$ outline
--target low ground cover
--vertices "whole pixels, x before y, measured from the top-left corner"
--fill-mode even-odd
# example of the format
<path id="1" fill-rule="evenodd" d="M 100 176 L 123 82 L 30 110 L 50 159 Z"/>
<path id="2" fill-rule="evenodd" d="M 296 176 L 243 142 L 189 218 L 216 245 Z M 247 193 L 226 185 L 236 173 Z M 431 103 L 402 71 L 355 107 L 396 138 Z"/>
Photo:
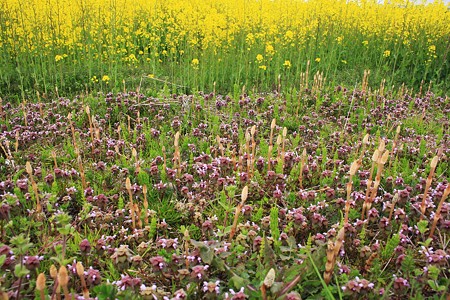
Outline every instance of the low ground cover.
<path id="1" fill-rule="evenodd" d="M 170 94 L 162 91 L 150 96 L 135 91 L 78 95 L 74 97 L 40 97 L 27 101 L 2 100 L 0 107 L 1 128 L 0 201 L 0 294 L 5 299 L 46 299 L 50 297 L 114 299 L 217 299 L 315 299 L 319 298 L 372 299 L 445 299 L 449 284 L 449 165 L 450 145 L 449 126 L 450 98 L 432 93 L 427 87 L 414 91 L 405 88 L 369 90 L 365 84 L 352 89 L 342 87 L 324 88 L 318 82 L 297 92 L 254 93 L 243 88 L 226 95 L 216 93 Z"/>

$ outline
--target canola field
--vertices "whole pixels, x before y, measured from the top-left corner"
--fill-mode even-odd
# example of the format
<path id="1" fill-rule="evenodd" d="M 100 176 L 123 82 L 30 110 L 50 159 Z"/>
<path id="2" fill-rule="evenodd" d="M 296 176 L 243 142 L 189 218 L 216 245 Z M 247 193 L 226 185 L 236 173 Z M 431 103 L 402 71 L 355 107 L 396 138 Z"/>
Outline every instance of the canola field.
<path id="1" fill-rule="evenodd" d="M 281 80 L 284 87 L 298 87 L 301 72 L 320 73 L 329 83 L 353 85 L 361 80 L 364 70 L 371 70 L 372 83 L 378 85 L 384 78 L 389 85 L 419 86 L 422 81 L 435 84 L 445 90 L 450 86 L 445 80 L 449 76 L 450 15 L 448 5 L 443 2 L 417 4 L 409 1 L 391 1 L 384 3 L 369 1 L 314 0 L 309 1 L 287 0 L 233 0 L 191 0 L 185 1 L 135 0 L 101 0 L 97 1 L 79 0 L 0 0 L 0 57 L 2 64 L 0 71 L 0 92 L 5 93 L 22 93 L 49 92 L 57 89 L 72 92 L 90 90 L 122 88 L 124 83 L 128 86 L 160 87 L 162 81 L 185 91 L 218 89 L 224 91 L 243 85 L 259 90 L 270 90 Z"/>

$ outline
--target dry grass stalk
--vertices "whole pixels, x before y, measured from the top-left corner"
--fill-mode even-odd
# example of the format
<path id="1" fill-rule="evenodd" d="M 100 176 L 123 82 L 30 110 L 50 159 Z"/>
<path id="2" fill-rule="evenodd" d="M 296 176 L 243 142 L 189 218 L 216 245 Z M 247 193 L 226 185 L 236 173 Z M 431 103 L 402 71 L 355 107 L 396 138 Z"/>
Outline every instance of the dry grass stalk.
<path id="1" fill-rule="evenodd" d="M 430 186 L 431 186 L 432 181 L 435 171 L 439 158 L 438 156 L 434 156 L 431 162 L 431 166 L 429 174 L 426 180 L 426 184 L 423 196 L 422 195 L 421 209 L 421 213 L 420 220 L 422 220 L 425 214 L 426 208 L 426 200 Z"/>
<path id="2" fill-rule="evenodd" d="M 269 145 L 272 145 L 273 147 L 273 136 L 274 130 L 276 126 L 276 119 L 272 119 L 270 128 L 271 128 L 269 139 Z"/>
<path id="3" fill-rule="evenodd" d="M 281 149 L 280 145 L 282 144 L 282 136 L 279 134 L 276 141 L 277 149 L 277 161 L 280 161 L 281 159 Z"/>
<path id="4" fill-rule="evenodd" d="M 37 185 L 33 177 L 33 170 L 29 161 L 27 161 L 26 164 L 26 172 L 28 173 L 32 186 L 33 191 L 35 196 L 36 202 L 36 212 L 38 213 L 42 212 L 42 207 L 40 201 Z"/>
<path id="5" fill-rule="evenodd" d="M 253 176 L 255 164 L 256 146 L 255 136 L 256 132 L 256 125 L 253 125 L 250 132 L 251 134 L 251 169 L 249 175 L 250 179 Z"/>
<path id="6" fill-rule="evenodd" d="M 132 221 L 132 225 L 133 231 L 136 227 L 135 215 L 133 199 L 131 188 L 131 183 L 129 177 L 127 177 L 126 180 L 126 188 L 128 192 L 129 198 L 130 213 L 131 215 Z"/>
<path id="7" fill-rule="evenodd" d="M 314 75 L 314 80 L 313 85 L 311 89 L 311 93 L 314 94 L 319 94 L 323 89 L 324 84 L 326 79 L 326 77 L 323 77 L 323 72 L 321 72 L 317 71 L 316 75 Z"/>
<path id="8" fill-rule="evenodd" d="M 24 119 L 25 126 L 28 126 L 27 116 L 27 112 L 25 106 L 26 108 L 26 102 L 25 100 L 21 103 L 22 109 L 22 111 Z"/>
<path id="9" fill-rule="evenodd" d="M 7 292 L 0 291 L 0 300 L 9 300 L 9 297 Z"/>
<path id="10" fill-rule="evenodd" d="M 84 169 L 82 161 L 81 156 L 78 149 L 75 149 L 75 151 L 77 155 L 77 160 L 79 167 L 80 175 L 82 183 L 83 190 L 85 190 L 87 187 L 86 179 L 85 176 Z"/>
<path id="11" fill-rule="evenodd" d="M 55 169 L 58 168 L 57 160 L 56 157 L 57 157 L 55 149 L 52 149 L 51 154 L 52 157 L 54 162 L 54 167 Z"/>
<path id="12" fill-rule="evenodd" d="M 55 295 L 57 300 L 60 300 L 61 298 L 61 286 L 58 281 L 58 271 L 56 267 L 52 264 L 50 268 L 50 275 L 53 280 L 54 280 L 53 295 Z M 52 296 L 51 298 L 53 299 L 54 297 Z"/>
<path id="13" fill-rule="evenodd" d="M 46 285 L 45 286 L 46 280 L 45 275 L 44 273 L 40 273 L 37 278 L 36 281 L 36 290 L 39 291 L 40 299 L 42 300 L 46 300 L 45 295 L 44 293 Z"/>
<path id="14" fill-rule="evenodd" d="M 84 276 L 84 268 L 81 262 L 77 262 L 76 266 L 76 270 L 77 274 L 80 279 L 82 286 L 82 291 L 84 299 L 89 299 L 89 290 L 86 284 L 86 282 Z"/>
<path id="15" fill-rule="evenodd" d="M 77 148 L 78 149 L 76 141 L 75 132 L 72 120 L 72 115 L 70 112 L 67 117 L 67 118 L 69 121 L 69 125 L 71 129 L 73 144 L 73 145 L 76 151 Z"/>
<path id="16" fill-rule="evenodd" d="M 180 153 L 179 144 L 180 132 L 178 131 L 175 135 L 174 146 L 175 150 L 174 155 L 174 167 L 178 168 L 177 169 L 177 174 L 178 176 L 181 175 L 181 157 Z"/>
<path id="17" fill-rule="evenodd" d="M 383 96 L 384 94 L 385 84 L 386 80 L 383 78 L 380 84 L 380 88 L 378 92 L 378 95 Z"/>
<path id="18" fill-rule="evenodd" d="M 371 188 L 371 193 L 365 209 L 367 214 L 370 209 L 373 202 L 376 196 L 381 180 L 381 176 L 383 169 L 384 165 L 387 161 L 389 157 L 389 152 L 390 151 L 386 150 L 381 157 L 380 156 L 377 162 L 377 172 L 374 185 L 372 189 Z"/>
<path id="19" fill-rule="evenodd" d="M 345 238 L 345 226 L 343 226 L 339 231 L 336 237 L 336 240 L 333 244 L 332 240 L 328 241 L 327 250 L 327 261 L 325 266 L 324 279 L 325 283 L 328 284 L 332 281 L 331 280 L 332 276 L 334 267 L 335 267 L 336 261 Z"/>
<path id="20" fill-rule="evenodd" d="M 224 148 L 222 142 L 221 144 L 221 140 L 218 134 L 216 137 L 216 140 L 218 144 L 219 149 L 222 157 L 223 155 L 224 157 Z"/>
<path id="21" fill-rule="evenodd" d="M 79 166 L 80 176 L 81 177 L 83 190 L 85 190 L 87 187 L 85 175 L 82 160 L 80 154 L 80 152 L 76 142 L 75 131 L 72 120 L 72 116 L 70 112 L 67 117 L 69 121 L 69 123 L 71 130 L 73 142 L 73 147 L 74 145 L 75 152 L 77 155 L 77 161 Z"/>
<path id="22" fill-rule="evenodd" d="M 309 79 L 309 75 L 310 59 L 309 61 L 308 59 L 307 64 L 306 70 L 304 78 L 305 79 L 304 84 L 305 84 L 304 88 L 307 89 L 308 89 L 309 85 L 308 87 Z"/>
<path id="23" fill-rule="evenodd" d="M 267 289 L 270 289 L 274 283 L 276 274 L 274 268 L 271 268 L 267 274 L 260 289 L 261 290 L 262 298 L 263 299 L 268 299 L 267 296 Z"/>
<path id="24" fill-rule="evenodd" d="M 185 259 L 185 263 L 186 269 L 190 269 L 189 268 L 190 263 L 188 258 L 189 256 L 189 251 L 190 239 L 190 235 L 188 229 L 185 229 L 183 238 L 184 242 L 184 246 L 185 256 L 184 254 Z"/>
<path id="25" fill-rule="evenodd" d="M 132 151 L 132 155 L 135 162 L 135 168 L 137 173 L 139 173 L 141 169 L 140 162 L 139 163 L 137 152 L 135 148 L 133 146 Z"/>
<path id="26" fill-rule="evenodd" d="M 367 186 L 365 202 L 364 201 L 361 218 L 363 221 L 366 213 L 368 213 L 375 198 L 381 181 L 381 176 L 383 169 L 384 165 L 387 161 L 389 157 L 389 151 L 385 149 L 385 144 L 383 140 L 380 140 L 380 145 L 375 151 L 372 157 L 372 165 L 368 182 Z M 377 165 L 377 171 L 374 183 L 372 180 L 372 174 L 375 164 Z"/>
<path id="27" fill-rule="evenodd" d="M 12 156 L 11 151 L 9 147 L 10 144 L 9 140 L 5 139 L 4 141 L 5 145 L 5 148 L 1 142 L 0 143 L 0 147 L 3 151 L 4 152 L 7 159 L 11 161 L 10 162 L 13 168 L 15 168 L 15 163 Z"/>
<path id="28" fill-rule="evenodd" d="M 1 147 L 5 155 L 9 160 L 10 158 L 11 157 L 6 149 L 3 145 L 4 144 L 0 143 L 0 147 Z M 5 140 L 5 144 L 6 144 L 8 143 L 9 145 L 9 141 L 8 140 Z"/>
<path id="29" fill-rule="evenodd" d="M 393 155 L 394 153 L 394 152 L 398 145 L 398 140 L 401 129 L 401 127 L 399 124 L 396 129 L 396 133 L 393 141 L 392 152 Z M 391 167 L 393 160 L 392 158 L 389 163 L 389 168 Z"/>
<path id="30" fill-rule="evenodd" d="M 374 260 L 378 257 L 378 253 L 376 252 L 375 252 L 370 255 L 370 256 L 366 261 L 364 269 L 368 272 L 371 268 Z"/>
<path id="31" fill-rule="evenodd" d="M 144 209 L 144 226 L 147 226 L 149 224 L 148 215 L 148 208 L 147 191 L 147 187 L 145 184 L 143 187 L 144 201 L 143 200 Z"/>
<path id="32" fill-rule="evenodd" d="M 238 223 L 238 219 L 242 209 L 248 196 L 248 187 L 247 185 L 243 188 L 241 196 L 241 201 L 236 208 L 234 219 L 232 227 L 230 231 L 229 241 L 231 242 L 236 232 L 237 225 Z"/>
<path id="33" fill-rule="evenodd" d="M 141 218 L 141 211 L 137 203 L 134 203 L 134 212 L 135 210 L 137 217 L 138 215 L 137 223 L 137 227 L 140 229 L 142 229 L 142 223 L 143 225 Z"/>
<path id="34" fill-rule="evenodd" d="M 85 108 L 86 115 L 87 113 L 90 128 L 89 133 L 90 131 L 91 143 L 92 143 L 91 146 L 92 153 L 94 153 L 94 132 L 93 128 L 92 119 L 90 113 L 90 108 L 91 107 L 87 106 Z"/>
<path id="35" fill-rule="evenodd" d="M 271 162 L 270 164 L 273 148 L 273 137 L 274 129 L 276 125 L 276 119 L 272 119 L 271 126 L 270 134 L 269 139 L 268 156 L 268 171 L 272 170 L 271 169 Z"/>
<path id="36" fill-rule="evenodd" d="M 287 129 L 288 128 L 284 127 L 282 132 L 281 147 L 281 158 L 280 156 L 282 167 L 281 169 L 284 169 L 285 157 L 285 145 L 287 133 Z"/>
<path id="37" fill-rule="evenodd" d="M 303 171 L 306 163 L 307 155 L 306 148 L 305 148 L 302 153 L 300 165 L 299 183 L 300 189 L 303 189 Z"/>
<path id="38" fill-rule="evenodd" d="M 100 139 L 100 131 L 98 122 L 95 117 L 96 116 L 93 116 L 91 117 L 92 121 L 93 130 L 95 134 L 95 137 L 96 139 Z"/>
<path id="39" fill-rule="evenodd" d="M 58 277 L 58 281 L 64 292 L 65 298 L 67 300 L 71 299 L 71 298 L 68 287 L 69 277 L 67 269 L 63 264 L 59 269 L 57 279 Z"/>
<path id="40" fill-rule="evenodd" d="M 269 145 L 268 150 L 268 171 L 272 170 L 271 169 L 271 154 L 273 150 L 273 146 L 271 145 Z"/>
<path id="41" fill-rule="evenodd" d="M 436 228 L 437 223 L 441 216 L 441 211 L 443 204 L 450 193 L 450 183 L 448 183 L 446 188 L 441 198 L 436 211 L 434 217 L 431 229 L 430 230 L 429 238 L 432 238 L 435 230 Z"/>
<path id="42" fill-rule="evenodd" d="M 388 219 L 388 220 L 389 225 L 392 219 L 393 214 L 395 206 L 399 198 L 399 194 L 397 193 L 396 193 L 393 198 L 390 211 Z"/>
<path id="43" fill-rule="evenodd" d="M 18 152 L 19 142 L 19 131 L 16 131 L 15 138 L 15 152 Z"/>
<path id="44" fill-rule="evenodd" d="M 329 240 L 327 244 L 327 259 L 325 267 L 324 278 L 325 283 L 327 284 L 331 281 L 332 273 L 332 272 L 334 268 L 334 242 L 330 240 Z"/>
<path id="45" fill-rule="evenodd" d="M 245 133 L 245 152 L 247 155 L 247 162 L 246 171 L 248 175 L 250 172 L 251 159 L 250 156 L 251 151 L 250 149 L 251 135 L 248 129 L 247 129 Z"/>
<path id="46" fill-rule="evenodd" d="M 361 153 L 358 159 L 358 163 L 361 165 L 362 164 L 362 160 L 366 151 L 367 147 L 369 144 L 369 139 L 370 135 L 368 134 L 366 134 L 363 139 L 362 144 L 362 148 Z"/>
<path id="47" fill-rule="evenodd" d="M 347 198 L 345 206 L 345 212 L 344 225 L 348 224 L 348 219 L 349 211 L 350 207 L 351 193 L 353 182 L 353 176 L 354 176 L 361 165 L 361 161 L 357 160 L 352 163 L 352 164 L 350 168 L 349 175 L 349 180 L 346 186 L 347 196 Z"/>
<path id="48" fill-rule="evenodd" d="M 365 94 L 368 89 L 368 81 L 370 74 L 370 70 L 364 70 L 364 72 L 362 84 L 362 92 Z"/>

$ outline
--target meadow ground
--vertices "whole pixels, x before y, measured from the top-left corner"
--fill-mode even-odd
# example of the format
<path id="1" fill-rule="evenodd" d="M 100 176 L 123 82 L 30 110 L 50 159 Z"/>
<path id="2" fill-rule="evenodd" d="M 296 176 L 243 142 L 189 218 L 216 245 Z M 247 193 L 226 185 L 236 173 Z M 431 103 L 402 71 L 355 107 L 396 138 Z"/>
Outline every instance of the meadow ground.
<path id="1" fill-rule="evenodd" d="M 448 299 L 449 281 L 450 107 L 449 89 L 450 14 L 444 3 L 418 5 L 409 2 L 293 1 L 108 1 L 0 0 L 0 55 L 2 62 L 0 75 L 0 299 L 442 299 Z"/>

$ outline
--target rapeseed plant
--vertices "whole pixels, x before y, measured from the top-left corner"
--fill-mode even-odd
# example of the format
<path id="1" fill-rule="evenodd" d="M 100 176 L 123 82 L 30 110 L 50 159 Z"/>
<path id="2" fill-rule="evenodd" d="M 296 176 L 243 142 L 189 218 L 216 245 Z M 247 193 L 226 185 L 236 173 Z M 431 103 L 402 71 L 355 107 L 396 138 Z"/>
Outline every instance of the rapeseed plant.
<path id="1" fill-rule="evenodd" d="M 36 89 L 45 92 L 57 85 L 61 89 L 74 89 L 85 84 L 92 88 L 99 87 L 92 78 L 108 74 L 114 79 L 108 87 L 121 86 L 122 79 L 132 75 L 137 84 L 143 74 L 152 73 L 158 78 L 164 78 L 194 89 L 212 88 L 214 81 L 219 89 L 226 89 L 235 84 L 262 88 L 271 86 L 275 77 L 283 73 L 283 80 L 294 86 L 295 74 L 304 71 L 308 60 L 322 63 L 311 66 L 311 72 L 324 71 L 324 76 L 339 81 L 345 81 L 340 75 L 344 70 L 359 74 L 361 66 L 372 71 L 377 80 L 389 76 L 388 83 L 407 82 L 418 85 L 423 80 L 432 80 L 445 86 L 444 78 L 448 75 L 448 37 L 450 33 L 448 8 L 441 1 L 426 5 L 403 1 L 392 1 L 381 3 L 374 1 L 313 0 L 304 2 L 295 0 L 230 2 L 225 0 L 151 1 L 138 0 L 131 3 L 124 0 L 108 1 L 31 0 L 25 2 L 17 0 L 2 0 L 0 4 L 1 19 L 0 52 L 4 64 L 0 72 L 0 90 L 10 92 Z M 204 72 L 199 72 L 194 81 L 189 71 L 201 57 Z M 269 76 L 259 77 L 257 69 L 267 70 Z M 291 62 L 292 66 L 286 71 L 285 61 Z M 252 63 L 256 59 L 258 63 L 265 62 L 263 66 Z"/>

